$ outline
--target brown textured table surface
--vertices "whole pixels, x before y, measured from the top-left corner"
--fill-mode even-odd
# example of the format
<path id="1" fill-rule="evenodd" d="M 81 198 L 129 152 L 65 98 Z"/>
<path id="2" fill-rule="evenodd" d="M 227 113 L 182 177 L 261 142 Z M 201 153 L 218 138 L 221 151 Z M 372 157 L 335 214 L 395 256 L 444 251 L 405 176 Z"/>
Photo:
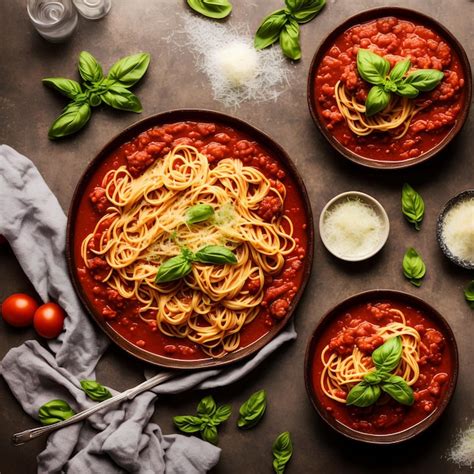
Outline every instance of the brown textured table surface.
<path id="1" fill-rule="evenodd" d="M 230 113 L 253 124 L 278 140 L 291 156 L 305 179 L 317 223 L 322 206 L 335 194 L 349 190 L 359 190 L 373 195 L 385 206 L 391 221 L 391 232 L 387 245 L 376 257 L 362 264 L 345 264 L 328 254 L 317 235 L 313 274 L 295 317 L 298 339 L 282 348 L 251 374 L 238 383 L 212 393 L 219 402 L 233 404 L 234 415 L 220 430 L 220 445 L 223 451 L 215 473 L 271 473 L 271 443 L 278 433 L 289 429 L 294 441 L 294 455 L 288 467 L 288 473 L 322 472 L 326 474 L 353 473 L 435 473 L 468 472 L 447 461 L 445 457 L 459 430 L 467 427 L 473 417 L 474 315 L 463 300 L 462 289 L 474 275 L 454 266 L 442 256 L 435 239 L 436 216 L 449 197 L 474 186 L 474 174 L 472 140 L 473 128 L 472 113 L 463 131 L 444 153 L 426 166 L 400 172 L 378 172 L 356 167 L 335 154 L 313 126 L 306 104 L 306 77 L 312 56 L 323 37 L 348 16 L 375 5 L 372 1 L 329 0 L 323 14 L 302 28 L 303 59 L 295 66 L 290 88 L 277 101 L 258 105 L 245 103 L 234 113 L 213 100 L 208 78 L 196 71 L 190 53 L 177 51 L 162 39 L 172 31 L 186 7 L 184 0 L 115 0 L 110 14 L 99 22 L 79 21 L 78 29 L 70 41 L 61 45 L 52 45 L 41 39 L 29 24 L 24 0 L 0 1 L 0 143 L 6 143 L 32 159 L 66 211 L 76 183 L 86 165 L 106 141 L 140 117 L 133 114 L 103 110 L 95 112 L 90 126 L 70 140 L 55 142 L 47 141 L 47 129 L 63 104 L 63 98 L 41 86 L 41 78 L 52 75 L 74 77 L 76 57 L 81 50 L 93 52 L 107 69 L 116 58 L 142 50 L 151 52 L 152 62 L 146 78 L 134 89 L 144 104 L 143 116 L 176 108 L 202 107 Z M 373 288 L 390 288 L 408 291 L 427 300 L 447 318 L 456 335 L 460 354 L 459 382 L 452 402 L 437 425 L 417 439 L 399 446 L 383 447 L 360 445 L 344 439 L 326 427 L 313 410 L 306 396 L 303 377 L 304 352 L 309 335 L 323 314 L 339 301 L 357 292 Z M 21 447 L 13 447 L 9 440 L 12 433 L 35 426 L 36 422 L 24 413 L 4 382 L 0 378 L 0 470 L 2 474 L 35 472 L 37 455 L 44 449 L 46 439 L 39 439 Z M 472 17 L 473 1 L 403 0 L 396 5 L 416 9 L 438 19 L 457 36 L 471 57 L 473 49 Z M 133 386 L 142 379 L 142 365 L 112 347 L 99 364 L 97 379 L 119 390 Z M 262 421 L 253 431 L 241 432 L 234 427 L 238 408 L 248 395 L 262 387 L 268 392 L 269 410 Z M 2 245 L 0 249 L 0 300 L 14 292 L 34 293 L 10 249 Z M 157 403 L 154 417 L 165 433 L 174 431 L 171 416 L 193 412 L 202 393 L 193 392 L 162 398 Z M 400 211 L 400 187 L 405 180 L 409 182 L 425 197 L 426 213 L 421 232 L 417 233 L 404 221 Z M 231 23 L 245 22 L 253 32 L 265 14 L 281 7 L 283 0 L 235 0 Z M 421 289 L 416 289 L 403 279 L 400 266 L 405 247 L 415 245 L 427 262 L 428 272 Z M 0 322 L 0 358 L 10 349 L 35 336 L 33 330 L 15 330 Z M 376 6 L 394 4 L 388 0 L 379 0 Z"/>

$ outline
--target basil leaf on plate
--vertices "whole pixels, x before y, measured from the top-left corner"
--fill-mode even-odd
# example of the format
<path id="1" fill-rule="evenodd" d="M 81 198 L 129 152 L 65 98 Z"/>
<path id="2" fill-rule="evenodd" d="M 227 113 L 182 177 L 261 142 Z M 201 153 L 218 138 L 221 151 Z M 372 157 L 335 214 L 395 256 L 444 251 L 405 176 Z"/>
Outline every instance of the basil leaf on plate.
<path id="1" fill-rule="evenodd" d="M 391 80 L 397 83 L 397 82 L 401 81 L 409 69 L 410 69 L 411 63 L 410 58 L 409 60 L 408 58 L 403 60 L 396 63 L 396 64 L 390 72 L 389 76 Z"/>
<path id="2" fill-rule="evenodd" d="M 405 79 L 405 83 L 410 85 L 414 87 L 419 91 L 425 92 L 433 90 L 441 81 L 444 77 L 444 73 L 438 70 L 434 69 L 420 69 L 412 73 Z"/>
<path id="3" fill-rule="evenodd" d="M 383 344 L 373 351 L 372 355 L 372 359 L 376 368 L 381 371 L 390 372 L 394 370 L 398 365 L 400 361 L 402 354 L 403 348 L 402 344 L 402 340 L 400 336 L 396 336 L 388 339 Z"/>
<path id="4" fill-rule="evenodd" d="M 147 53 L 139 53 L 122 58 L 113 65 L 109 71 L 108 75 L 108 79 L 112 81 L 117 82 L 124 87 L 131 87 L 141 79 L 146 72 L 150 61 L 150 55 Z"/>
<path id="5" fill-rule="evenodd" d="M 319 13 L 321 9 L 325 6 L 326 0 L 285 0 L 285 3 L 292 16 L 297 22 L 301 24 L 306 23 L 310 21 Z"/>
<path id="6" fill-rule="evenodd" d="M 94 82 L 99 81 L 104 77 L 101 65 L 98 62 L 90 53 L 86 51 L 82 51 L 79 56 L 78 66 L 79 72 L 84 81 L 90 82 Z"/>
<path id="7" fill-rule="evenodd" d="M 406 97 L 410 99 L 416 98 L 419 94 L 419 92 L 416 88 L 411 85 L 406 83 L 401 83 L 403 84 L 398 84 L 395 93 L 400 96 L 402 97 Z"/>
<path id="8" fill-rule="evenodd" d="M 227 17 L 231 13 L 232 9 L 231 3 L 227 0 L 187 0 L 188 5 L 195 11 L 207 17 L 215 19 L 221 19 Z"/>
<path id="9" fill-rule="evenodd" d="M 411 388 L 401 376 L 392 375 L 381 385 L 381 389 L 389 395 L 395 400 L 399 403 L 407 406 L 413 405 L 414 401 L 414 396 L 413 391 Z"/>
<path id="10" fill-rule="evenodd" d="M 176 416 L 172 419 L 175 425 L 180 431 L 187 433 L 195 433 L 201 431 L 202 426 L 204 421 L 199 417 L 187 415 L 183 416 Z"/>
<path id="11" fill-rule="evenodd" d="M 116 109 L 134 112 L 139 113 L 143 111 L 140 101 L 137 96 L 136 96 L 126 88 L 122 86 L 118 85 L 112 85 L 106 92 L 101 95 L 102 100 L 108 105 Z"/>
<path id="12" fill-rule="evenodd" d="M 245 429 L 253 427 L 260 421 L 264 414 L 266 409 L 266 392 L 263 390 L 259 390 L 250 396 L 248 400 L 243 403 L 239 410 L 239 418 L 237 422 L 237 427 Z"/>
<path id="13" fill-rule="evenodd" d="M 49 86 L 55 89 L 67 97 L 74 100 L 78 95 L 82 93 L 82 88 L 80 84 L 76 81 L 64 78 L 45 78 L 41 80 L 45 85 Z"/>
<path id="14" fill-rule="evenodd" d="M 215 412 L 211 417 L 211 419 L 215 426 L 217 426 L 228 419 L 231 416 L 232 410 L 230 405 L 221 405 L 219 406 L 218 406 Z"/>
<path id="15" fill-rule="evenodd" d="M 103 401 L 112 397 L 111 392 L 105 387 L 96 381 L 94 380 L 80 380 L 80 384 L 82 388 L 88 397 L 95 401 Z"/>
<path id="16" fill-rule="evenodd" d="M 65 108 L 60 116 L 54 121 L 49 130 L 48 137 L 52 139 L 60 138 L 74 133 L 83 128 L 90 118 L 91 114 L 91 110 L 89 104 L 85 103 L 78 103 L 72 102 Z"/>
<path id="17" fill-rule="evenodd" d="M 390 67 L 389 61 L 367 49 L 359 49 L 357 55 L 357 66 L 359 74 L 365 81 L 375 85 L 382 85 L 389 71 Z"/>
<path id="18" fill-rule="evenodd" d="M 218 441 L 218 435 L 217 428 L 214 426 L 207 424 L 207 426 L 206 424 L 201 432 L 202 439 L 212 444 L 217 445 Z"/>
<path id="19" fill-rule="evenodd" d="M 374 115 L 384 110 L 388 105 L 390 101 L 391 96 L 390 92 L 384 90 L 383 86 L 378 85 L 371 88 L 369 92 L 365 103 L 366 109 L 366 116 L 369 117 Z"/>
<path id="20" fill-rule="evenodd" d="M 197 412 L 199 416 L 207 415 L 210 416 L 214 415 L 216 411 L 217 407 L 215 402 L 212 396 L 205 396 L 199 403 L 197 408 Z"/>
<path id="21" fill-rule="evenodd" d="M 208 220 L 214 213 L 214 209 L 212 205 L 206 204 L 198 204 L 189 208 L 186 213 L 186 223 L 191 224 L 202 222 Z"/>
<path id="22" fill-rule="evenodd" d="M 402 194 L 401 198 L 402 208 L 402 212 L 408 221 L 409 222 L 415 225 L 415 230 L 420 230 L 420 224 L 423 219 L 425 210 L 425 205 L 423 200 L 420 194 L 415 191 L 409 184 L 405 183 L 402 188 Z"/>
<path id="23" fill-rule="evenodd" d="M 48 402 L 41 406 L 38 413 L 39 418 L 40 422 L 44 425 L 48 425 L 56 423 L 67 419 L 71 417 L 75 414 L 74 412 L 67 402 L 63 400 L 56 399 Z"/>
<path id="24" fill-rule="evenodd" d="M 415 286 L 421 286 L 421 280 L 425 275 L 426 271 L 426 267 L 421 257 L 414 248 L 408 248 L 404 256 L 402 264 L 404 276 Z"/>
<path id="25" fill-rule="evenodd" d="M 169 259 L 160 265 L 155 280 L 156 283 L 165 283 L 177 280 L 189 274 L 192 270 L 192 266 L 188 258 L 183 255 L 179 255 Z"/>
<path id="26" fill-rule="evenodd" d="M 202 263 L 221 264 L 237 264 L 237 259 L 235 255 L 232 251 L 225 247 L 221 246 L 210 245 L 203 248 L 194 254 L 194 260 Z"/>
<path id="27" fill-rule="evenodd" d="M 365 407 L 369 406 L 373 404 L 377 401 L 380 396 L 381 392 L 379 385 L 372 385 L 367 382 L 363 380 L 351 389 L 347 396 L 346 403 L 348 405 L 352 405 L 360 407 Z"/>
<path id="28" fill-rule="evenodd" d="M 288 432 L 283 432 L 277 437 L 272 446 L 273 462 L 273 469 L 276 474 L 283 474 L 285 470 L 286 465 L 289 461 L 291 457 L 293 452 L 293 448 L 290 433 Z"/>
<path id="29" fill-rule="evenodd" d="M 255 35 L 254 41 L 254 45 L 257 50 L 263 49 L 275 43 L 280 38 L 280 34 L 288 19 L 284 9 L 281 9 L 274 12 L 265 18 L 259 27 Z"/>
<path id="30" fill-rule="evenodd" d="M 474 280 L 472 280 L 465 289 L 464 291 L 464 295 L 465 299 L 471 308 L 472 309 L 474 309 Z"/>
<path id="31" fill-rule="evenodd" d="M 301 57 L 301 51 L 299 39 L 300 31 L 300 27 L 297 21 L 292 18 L 290 18 L 285 25 L 281 31 L 280 36 L 280 45 L 285 56 L 293 60 L 299 60 Z"/>

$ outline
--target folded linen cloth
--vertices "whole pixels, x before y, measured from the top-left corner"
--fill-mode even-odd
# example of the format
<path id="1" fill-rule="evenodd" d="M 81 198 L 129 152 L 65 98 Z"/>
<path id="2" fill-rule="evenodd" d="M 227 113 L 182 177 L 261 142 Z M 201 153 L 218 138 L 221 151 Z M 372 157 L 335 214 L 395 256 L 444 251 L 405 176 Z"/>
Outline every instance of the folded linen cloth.
<path id="1" fill-rule="evenodd" d="M 34 340 L 10 350 L 1 362 L 0 371 L 13 393 L 27 413 L 36 419 L 39 407 L 47 401 L 57 398 L 66 400 L 77 413 L 93 404 L 80 388 L 80 379 L 94 378 L 95 366 L 108 345 L 106 338 L 97 332 L 90 320 L 83 312 L 68 276 L 65 257 L 66 218 L 58 202 L 31 161 L 8 146 L 0 145 L 0 233 L 6 237 L 25 272 L 43 301 L 55 300 L 67 311 L 65 329 L 58 339 L 47 342 L 51 352 Z M 158 394 L 172 394 L 191 389 L 209 389 L 226 385 L 236 381 L 251 371 L 283 343 L 297 337 L 291 322 L 282 333 L 250 359 L 228 368 L 199 371 L 180 376 L 111 409 L 98 412 L 85 422 L 69 426 L 50 435 L 46 448 L 38 457 L 38 472 L 52 474 L 60 472 L 102 474 L 129 472 L 144 474 L 159 473 L 204 473 L 218 462 L 220 449 L 195 437 L 176 435 L 163 435 L 158 425 L 150 421 Z M 153 375 L 154 369 L 148 369 L 146 375 Z"/>

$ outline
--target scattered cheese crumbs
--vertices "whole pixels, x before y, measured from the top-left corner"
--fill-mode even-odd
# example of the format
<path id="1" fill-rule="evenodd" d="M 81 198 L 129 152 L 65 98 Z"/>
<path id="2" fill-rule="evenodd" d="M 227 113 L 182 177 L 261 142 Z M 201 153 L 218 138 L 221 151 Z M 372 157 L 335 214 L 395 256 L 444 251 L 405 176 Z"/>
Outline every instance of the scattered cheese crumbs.
<path id="1" fill-rule="evenodd" d="M 442 238 L 446 245 L 454 256 L 458 257 L 462 260 L 474 263 L 474 198 L 461 201 L 450 209 L 445 216 L 442 234 Z"/>
<path id="2" fill-rule="evenodd" d="M 347 199 L 349 200 L 336 205 L 331 209 L 329 209 L 324 221 L 323 230 L 325 242 L 330 249 L 342 257 L 353 258 L 361 258 L 373 252 L 374 249 L 379 246 L 383 236 L 383 223 L 381 218 L 371 206 L 357 199 Z"/>
<path id="3" fill-rule="evenodd" d="M 459 466 L 462 466 L 472 468 L 474 464 L 474 422 L 471 422 L 471 424 L 467 430 L 460 432 L 455 444 L 448 453 L 448 460 L 449 460 L 455 463 Z"/>
<path id="4" fill-rule="evenodd" d="M 180 48 L 189 48 L 195 57 L 195 66 L 208 76 L 213 91 L 214 99 L 222 103 L 227 107 L 236 108 L 243 102 L 250 101 L 257 103 L 274 100 L 289 87 L 289 80 L 291 73 L 290 66 L 280 52 L 278 48 L 274 48 L 258 51 L 253 47 L 253 38 L 250 33 L 247 25 L 232 25 L 228 22 L 221 24 L 189 14 L 181 15 L 183 29 L 176 29 L 166 40 L 176 45 Z"/>

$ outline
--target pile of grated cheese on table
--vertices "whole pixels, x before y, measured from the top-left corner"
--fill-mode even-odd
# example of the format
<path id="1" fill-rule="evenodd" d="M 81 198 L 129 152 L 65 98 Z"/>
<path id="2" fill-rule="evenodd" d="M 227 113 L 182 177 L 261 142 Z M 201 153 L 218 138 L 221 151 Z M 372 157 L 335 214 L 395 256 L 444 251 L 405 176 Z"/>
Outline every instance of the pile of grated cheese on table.
<path id="1" fill-rule="evenodd" d="M 474 422 L 471 422 L 471 425 L 465 430 L 460 432 L 455 444 L 448 453 L 447 459 L 455 463 L 459 466 L 467 467 L 472 468 L 474 465 Z"/>

